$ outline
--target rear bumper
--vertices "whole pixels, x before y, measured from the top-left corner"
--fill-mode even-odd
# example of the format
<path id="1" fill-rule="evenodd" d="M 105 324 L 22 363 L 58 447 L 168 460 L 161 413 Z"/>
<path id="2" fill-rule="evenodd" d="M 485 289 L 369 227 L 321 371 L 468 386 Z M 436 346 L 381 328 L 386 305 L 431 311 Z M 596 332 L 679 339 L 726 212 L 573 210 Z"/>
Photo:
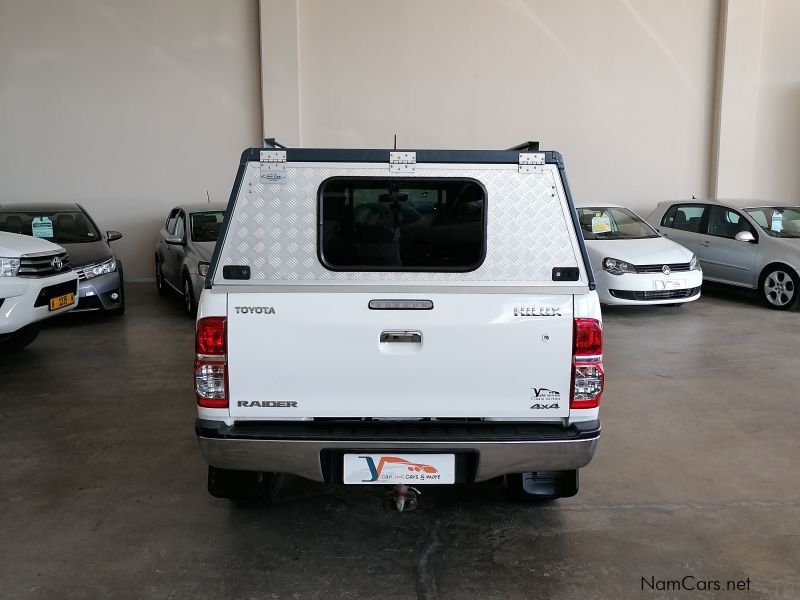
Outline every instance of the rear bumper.
<path id="1" fill-rule="evenodd" d="M 458 471 L 457 482 L 482 481 L 506 474 L 534 471 L 572 470 L 586 466 L 594 455 L 600 434 L 600 424 L 596 421 L 577 423 L 567 428 L 557 424 L 495 423 L 436 422 L 350 421 L 277 422 L 242 423 L 231 426 L 219 421 L 197 420 L 196 430 L 201 450 L 208 463 L 218 468 L 289 473 L 315 481 L 340 482 L 341 456 L 344 452 L 430 452 L 455 453 L 462 466 Z"/>

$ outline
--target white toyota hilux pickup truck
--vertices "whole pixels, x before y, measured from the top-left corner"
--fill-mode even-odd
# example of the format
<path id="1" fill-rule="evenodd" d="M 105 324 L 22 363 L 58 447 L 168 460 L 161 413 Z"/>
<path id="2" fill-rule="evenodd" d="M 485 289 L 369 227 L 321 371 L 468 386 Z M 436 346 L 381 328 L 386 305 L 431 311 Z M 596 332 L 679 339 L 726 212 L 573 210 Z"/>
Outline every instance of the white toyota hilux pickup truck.
<path id="1" fill-rule="evenodd" d="M 0 351 L 21 348 L 31 343 L 38 334 L 38 321 L 72 310 L 77 304 L 78 275 L 70 269 L 68 256 L 64 248 L 43 239 L 0 231 Z"/>
<path id="2" fill-rule="evenodd" d="M 598 407 L 604 385 L 601 314 L 592 274 L 560 154 L 529 144 L 510 151 L 288 149 L 272 145 L 244 151 L 199 306 L 196 328 L 195 390 L 198 408 L 196 435 L 209 468 L 208 487 L 210 494 L 240 502 L 271 499 L 284 473 L 320 482 L 393 486 L 399 510 L 413 486 L 505 479 L 520 498 L 549 499 L 577 494 L 579 469 L 591 462 L 600 434 Z"/>

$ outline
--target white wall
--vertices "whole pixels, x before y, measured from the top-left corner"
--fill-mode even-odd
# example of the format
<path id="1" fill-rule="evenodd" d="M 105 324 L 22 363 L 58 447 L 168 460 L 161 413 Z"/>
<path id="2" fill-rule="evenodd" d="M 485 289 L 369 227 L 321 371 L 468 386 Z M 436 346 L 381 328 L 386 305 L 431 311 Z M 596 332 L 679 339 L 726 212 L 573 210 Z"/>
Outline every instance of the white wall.
<path id="1" fill-rule="evenodd" d="M 396 132 L 402 147 L 503 148 L 531 138 L 564 154 L 577 200 L 620 201 L 646 213 L 657 200 L 716 192 L 720 195 L 796 201 L 800 193 L 800 39 L 794 32 L 800 17 L 800 3 L 790 0 L 393 0 L 173 0 L 169 2 L 112 0 L 0 0 L 0 202 L 46 200 L 82 202 L 105 228 L 121 229 L 126 237 L 118 243 L 130 279 L 152 276 L 151 247 L 165 212 L 176 203 L 203 200 L 207 189 L 215 199 L 227 199 L 241 149 L 260 142 L 262 131 L 305 146 L 389 146 Z"/>
<path id="2" fill-rule="evenodd" d="M 758 100 L 756 111 L 755 159 L 752 164 L 757 169 L 753 179 L 753 187 L 749 196 L 800 203 L 800 31 L 800 2 L 789 0 L 764 0 L 764 12 L 761 56 L 758 84 Z"/>
<path id="3" fill-rule="evenodd" d="M 288 4 L 296 7 L 296 22 L 285 21 L 286 28 L 298 28 L 299 117 L 265 104 L 265 131 L 274 132 L 295 119 L 304 146 L 389 147 L 396 132 L 400 147 L 505 148 L 528 139 L 540 140 L 544 148 L 562 151 L 576 199 L 621 202 L 646 212 L 660 199 L 708 194 L 717 42 L 718 4 L 717 0 L 572 0 L 563 3 L 550 0 L 404 0 L 262 0 L 262 19 L 277 19 Z M 293 49 L 290 43 L 263 48 L 263 62 L 285 63 Z M 270 88 L 269 75 L 265 74 L 264 89 Z"/>
<path id="4" fill-rule="evenodd" d="M 83 203 L 103 229 L 120 229 L 126 237 L 116 244 L 123 258 L 127 279 L 152 277 L 152 251 L 158 229 L 170 207 L 177 203 L 204 201 L 208 189 L 214 199 L 228 199 L 242 149 L 260 142 L 261 123 L 258 7 L 255 0 L 169 0 L 106 0 L 0 0 L 0 201 L 66 201 Z"/>

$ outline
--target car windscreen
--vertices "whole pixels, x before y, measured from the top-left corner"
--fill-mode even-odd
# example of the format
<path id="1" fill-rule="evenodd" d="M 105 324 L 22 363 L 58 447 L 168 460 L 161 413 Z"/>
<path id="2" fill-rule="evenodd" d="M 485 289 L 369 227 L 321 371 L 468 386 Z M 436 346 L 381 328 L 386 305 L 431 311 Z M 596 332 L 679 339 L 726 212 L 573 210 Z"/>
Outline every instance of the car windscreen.
<path id="1" fill-rule="evenodd" d="M 224 211 L 206 211 L 202 212 L 196 212 L 190 214 L 192 240 L 196 242 L 216 242 L 224 217 Z"/>
<path id="2" fill-rule="evenodd" d="M 800 207 L 778 206 L 776 207 L 764 207 L 745 209 L 746 211 L 767 234 L 773 237 L 790 238 L 800 238 Z"/>
<path id="3" fill-rule="evenodd" d="M 0 231 L 21 234 L 41 238 L 54 243 L 63 244 L 93 242 L 101 240 L 102 236 L 87 215 L 79 210 L 60 210 L 58 211 L 28 211 L 0 212 Z"/>
<path id="4" fill-rule="evenodd" d="M 582 232 L 585 240 L 612 240 L 658 238 L 658 233 L 644 221 L 628 209 L 615 207 L 582 207 L 577 209 Z"/>
<path id="5" fill-rule="evenodd" d="M 487 200 L 485 188 L 477 180 L 456 178 L 398 178 L 336 177 L 324 181 L 319 190 L 319 255 L 325 268 L 341 271 L 423 271 L 464 272 L 476 269 L 484 260 L 486 249 L 486 228 Z"/>

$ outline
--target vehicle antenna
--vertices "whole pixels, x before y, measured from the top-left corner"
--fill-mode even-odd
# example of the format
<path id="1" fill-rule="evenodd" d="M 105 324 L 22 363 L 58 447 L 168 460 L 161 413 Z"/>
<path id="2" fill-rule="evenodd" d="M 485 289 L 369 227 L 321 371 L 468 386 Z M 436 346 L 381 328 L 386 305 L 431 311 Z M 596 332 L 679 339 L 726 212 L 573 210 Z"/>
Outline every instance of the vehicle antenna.
<path id="1" fill-rule="evenodd" d="M 398 149 L 397 148 L 397 135 L 395 132 L 394 137 L 394 150 Z"/>
<path id="2" fill-rule="evenodd" d="M 212 202 L 210 196 L 208 189 L 207 192 L 208 204 L 212 204 L 210 203 Z"/>

